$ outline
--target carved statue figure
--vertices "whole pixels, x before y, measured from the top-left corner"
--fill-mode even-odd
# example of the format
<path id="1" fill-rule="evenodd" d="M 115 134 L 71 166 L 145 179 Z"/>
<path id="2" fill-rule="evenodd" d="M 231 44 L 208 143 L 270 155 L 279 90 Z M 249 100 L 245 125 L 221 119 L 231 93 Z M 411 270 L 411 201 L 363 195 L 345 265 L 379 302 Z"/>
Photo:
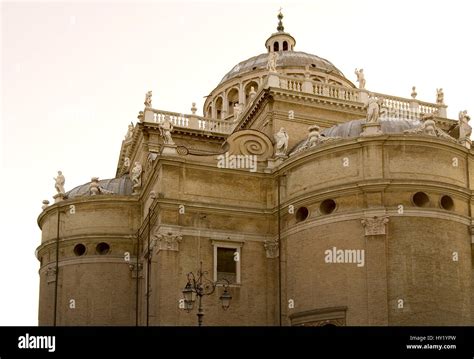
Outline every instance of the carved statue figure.
<path id="1" fill-rule="evenodd" d="M 338 136 L 334 137 L 327 137 L 320 133 L 321 129 L 318 125 L 312 125 L 308 127 L 308 134 L 307 138 L 302 145 L 290 154 L 290 156 L 294 155 L 301 152 L 305 151 L 317 145 L 322 144 L 338 141 L 342 139 L 342 138 Z"/>
<path id="2" fill-rule="evenodd" d="M 305 71 L 304 73 L 305 79 L 310 79 L 310 74 L 309 65 L 306 65 L 305 67 Z"/>
<path id="3" fill-rule="evenodd" d="M 255 99 L 256 93 L 254 86 L 251 86 L 251 88 L 249 92 L 249 99 L 250 101 L 253 100 L 254 97 Z"/>
<path id="4" fill-rule="evenodd" d="M 313 125 L 308 128 L 309 133 L 308 134 L 307 143 L 306 143 L 308 147 L 311 147 L 321 142 L 322 142 L 322 140 L 320 132 L 320 127 L 316 125 Z"/>
<path id="5" fill-rule="evenodd" d="M 359 82 L 359 89 L 365 89 L 366 82 L 365 77 L 363 70 L 364 69 L 357 69 L 356 67 L 355 72 L 355 73 L 357 77 L 357 82 Z"/>
<path id="6" fill-rule="evenodd" d="M 381 110 L 383 99 L 380 98 L 378 99 L 373 96 L 370 96 L 367 106 L 367 116 L 366 123 L 378 123 L 381 111 Z"/>
<path id="7" fill-rule="evenodd" d="M 437 137 L 453 142 L 457 142 L 456 140 L 442 130 L 436 126 L 435 118 L 435 114 L 431 113 L 422 115 L 422 121 L 421 125 L 416 128 L 403 131 L 406 134 L 419 134 Z"/>
<path id="8" fill-rule="evenodd" d="M 133 189 L 137 189 L 137 188 L 141 187 L 141 180 L 142 170 L 142 166 L 139 162 L 135 162 L 134 165 L 133 170 L 132 168 L 131 178 L 133 186 Z"/>
<path id="9" fill-rule="evenodd" d="M 444 104 L 444 93 L 442 88 L 438 88 L 440 89 L 436 89 L 437 93 L 436 103 L 441 105 Z"/>
<path id="10" fill-rule="evenodd" d="M 91 180 L 89 187 L 90 193 L 92 195 L 98 195 L 100 191 L 99 188 L 99 178 L 97 177 L 92 177 Z"/>
<path id="11" fill-rule="evenodd" d="M 64 194 L 65 192 L 64 186 L 65 182 L 65 178 L 61 171 L 58 171 L 58 175 L 55 179 L 54 177 L 55 183 L 55 189 L 57 190 L 58 194 Z"/>
<path id="12" fill-rule="evenodd" d="M 277 156 L 286 156 L 288 148 L 288 143 L 289 137 L 285 129 L 283 127 L 274 135 L 275 143 L 276 141 L 275 154 Z"/>
<path id="13" fill-rule="evenodd" d="M 172 140 L 171 131 L 172 133 L 174 127 L 170 119 L 169 115 L 165 115 L 164 121 L 159 125 L 160 133 L 160 134 L 163 138 L 164 144 L 173 145 L 174 145 L 174 141 Z"/>
<path id="14" fill-rule="evenodd" d="M 146 94 L 145 103 L 144 101 L 145 107 L 150 108 L 152 107 L 152 91 L 148 91 Z"/>
<path id="15" fill-rule="evenodd" d="M 295 154 L 309 149 L 317 145 L 336 141 L 341 140 L 341 137 L 335 136 L 337 137 L 327 137 L 320 133 L 321 129 L 318 125 L 312 125 L 308 127 L 308 134 L 307 138 L 303 144 L 296 150 L 290 154 L 290 156 Z"/>
<path id="16" fill-rule="evenodd" d="M 459 112 L 459 139 L 461 140 L 470 139 L 470 138 L 472 131 L 472 127 L 469 125 L 470 117 L 467 113 L 467 109 Z"/>
<path id="17" fill-rule="evenodd" d="M 233 114 L 235 119 L 239 118 L 243 111 L 243 104 L 239 103 L 235 103 L 233 107 Z"/>
<path id="18" fill-rule="evenodd" d="M 130 159 L 129 157 L 125 157 L 124 162 L 124 166 L 128 168 L 129 166 L 130 168 Z"/>
<path id="19" fill-rule="evenodd" d="M 271 72 L 277 72 L 276 68 L 278 56 L 278 53 L 274 52 L 270 52 L 272 53 L 269 53 L 268 58 L 267 69 Z"/>
<path id="20" fill-rule="evenodd" d="M 128 125 L 128 129 L 125 137 L 125 140 L 127 140 L 131 139 L 133 135 L 134 127 L 132 123 Z"/>
<path id="21" fill-rule="evenodd" d="M 428 120 L 425 120 L 423 128 L 423 133 L 427 135 L 433 136 L 437 136 L 436 131 L 436 126 L 434 120 L 430 119 L 426 119 Z"/>

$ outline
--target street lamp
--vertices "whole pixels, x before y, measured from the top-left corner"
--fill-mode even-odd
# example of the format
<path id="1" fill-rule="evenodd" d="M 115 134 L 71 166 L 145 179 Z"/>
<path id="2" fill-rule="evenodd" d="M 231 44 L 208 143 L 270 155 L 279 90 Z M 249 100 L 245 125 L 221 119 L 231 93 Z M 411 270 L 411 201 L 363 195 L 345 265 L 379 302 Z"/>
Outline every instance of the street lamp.
<path id="1" fill-rule="evenodd" d="M 224 290 L 222 294 L 219 298 L 223 310 L 227 310 L 229 308 L 232 297 L 228 290 L 229 282 L 226 278 L 216 282 L 209 280 L 204 276 L 208 273 L 202 271 L 202 263 L 201 261 L 199 270 L 197 273 L 197 280 L 193 273 L 191 272 L 187 274 L 187 278 L 188 282 L 182 292 L 184 297 L 185 309 L 188 313 L 193 309 L 197 295 L 198 301 L 198 310 L 197 314 L 198 320 L 198 326 L 202 326 L 202 319 L 204 315 L 204 311 L 202 307 L 202 297 L 204 296 L 213 294 L 218 284 L 222 283 L 224 287 Z"/>

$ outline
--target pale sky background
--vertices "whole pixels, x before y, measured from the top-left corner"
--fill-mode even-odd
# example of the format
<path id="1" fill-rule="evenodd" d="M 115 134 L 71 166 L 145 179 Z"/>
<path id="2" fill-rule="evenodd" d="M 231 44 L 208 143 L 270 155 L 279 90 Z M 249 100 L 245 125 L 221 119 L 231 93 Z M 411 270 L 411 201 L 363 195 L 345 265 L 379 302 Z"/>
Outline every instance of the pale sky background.
<path id="1" fill-rule="evenodd" d="M 124 3 L 83 1 L 79 2 L 3 2 L 1 6 L 1 67 L 0 186 L 2 190 L 0 208 L 0 325 L 37 325 L 39 263 L 33 255 L 42 238 L 37 223 L 43 199 L 53 201 L 55 172 L 62 170 L 66 178 L 66 190 L 87 182 L 95 175 L 103 179 L 114 177 L 121 143 L 130 121 L 136 122 L 138 111 L 142 110 L 146 91 L 153 90 L 153 108 L 190 114 L 191 102 L 196 102 L 201 115 L 204 98 L 238 62 L 265 52 L 264 42 L 276 29 L 278 8 L 283 7 L 285 30 L 296 38 L 296 50 L 315 54 L 329 60 L 355 83 L 355 67 L 364 68 L 368 90 L 409 98 L 412 86 L 417 85 L 418 99 L 435 102 L 437 86 L 443 88 L 450 118 L 457 118 L 458 110 L 474 111 L 474 94 L 473 37 L 474 2 L 467 0 L 433 1 L 407 0 L 254 1 L 201 1 Z"/>

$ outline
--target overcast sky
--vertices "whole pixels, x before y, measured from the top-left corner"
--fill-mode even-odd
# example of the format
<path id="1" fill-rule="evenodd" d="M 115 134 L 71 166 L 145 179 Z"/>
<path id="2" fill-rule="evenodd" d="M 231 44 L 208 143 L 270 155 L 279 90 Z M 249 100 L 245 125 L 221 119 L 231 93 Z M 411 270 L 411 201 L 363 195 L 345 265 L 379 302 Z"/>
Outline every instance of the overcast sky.
<path id="1" fill-rule="evenodd" d="M 355 83 L 354 68 L 364 68 L 368 90 L 410 98 L 411 86 L 416 85 L 419 99 L 435 103 L 436 88 L 443 87 L 450 118 L 457 118 L 458 110 L 474 111 L 474 95 L 470 85 L 474 83 L 473 50 L 473 1 L 464 0 L 436 1 L 405 0 L 257 1 L 163 2 L 123 3 L 82 1 L 73 3 L 4 2 L 1 7 L 1 102 L 0 153 L 1 169 L 0 184 L 3 191 L 0 204 L 0 325 L 37 325 L 39 263 L 33 254 L 41 241 L 37 221 L 43 198 L 52 201 L 56 171 L 62 170 L 66 178 L 66 190 L 89 181 L 93 175 L 105 179 L 114 177 L 121 143 L 130 121 L 136 121 L 137 112 L 142 110 L 146 91 L 153 90 L 153 108 L 190 114 L 191 103 L 196 102 L 201 113 L 204 99 L 230 69 L 240 61 L 265 52 L 264 42 L 276 29 L 278 8 L 283 7 L 285 30 L 296 38 L 296 50 L 315 54 L 329 60 Z"/>

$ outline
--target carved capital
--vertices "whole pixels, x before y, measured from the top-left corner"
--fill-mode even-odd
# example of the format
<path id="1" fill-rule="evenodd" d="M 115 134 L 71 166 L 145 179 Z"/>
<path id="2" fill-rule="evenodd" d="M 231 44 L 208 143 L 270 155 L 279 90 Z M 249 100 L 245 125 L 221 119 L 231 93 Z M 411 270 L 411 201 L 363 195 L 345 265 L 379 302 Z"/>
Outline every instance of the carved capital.
<path id="1" fill-rule="evenodd" d="M 130 262 L 129 264 L 129 268 L 132 273 L 132 278 L 137 278 L 137 274 L 141 279 L 143 276 L 142 272 L 143 266 L 143 264 L 142 263 L 138 263 L 138 266 L 136 262 L 134 263 Z"/>
<path id="2" fill-rule="evenodd" d="M 154 240 L 156 240 L 156 245 L 157 251 L 163 250 L 178 251 L 179 251 L 179 244 L 182 240 L 182 235 L 173 233 L 171 232 L 160 232 L 156 230 L 155 231 L 153 235 Z"/>
<path id="3" fill-rule="evenodd" d="M 264 247 L 266 251 L 266 257 L 271 259 L 278 258 L 279 254 L 279 245 L 277 241 L 276 241 L 270 240 L 272 241 L 265 241 L 264 243 Z"/>
<path id="4" fill-rule="evenodd" d="M 385 224 L 388 223 L 389 219 L 387 216 L 383 216 L 379 217 L 375 216 L 374 217 L 370 217 L 362 219 L 361 222 L 365 229 L 365 235 L 367 236 L 380 235 L 385 235 L 386 233 L 386 229 Z"/>

